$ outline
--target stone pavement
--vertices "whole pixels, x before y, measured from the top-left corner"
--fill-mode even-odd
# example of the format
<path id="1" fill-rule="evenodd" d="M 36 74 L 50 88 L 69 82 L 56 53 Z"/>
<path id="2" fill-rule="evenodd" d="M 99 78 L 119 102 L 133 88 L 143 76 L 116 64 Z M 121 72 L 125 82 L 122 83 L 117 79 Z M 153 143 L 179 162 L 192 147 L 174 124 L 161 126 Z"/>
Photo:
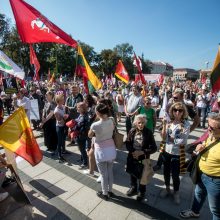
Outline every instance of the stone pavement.
<path id="1" fill-rule="evenodd" d="M 125 149 L 118 151 L 117 158 L 114 165 L 114 193 L 117 195 L 109 201 L 104 201 L 96 196 L 96 191 L 100 189 L 100 184 L 96 182 L 96 178 L 88 176 L 83 174 L 83 170 L 80 170 L 77 161 L 80 157 L 77 145 L 66 148 L 72 153 L 65 156 L 67 163 L 59 164 L 57 158 L 52 157 L 50 153 L 45 150 L 43 139 L 40 132 L 35 132 L 36 137 L 44 155 L 42 162 L 33 167 L 23 160 L 18 163 L 19 174 L 31 203 L 25 202 L 22 194 L 14 184 L 5 189 L 10 192 L 10 197 L 2 203 L 0 203 L 0 219 L 10 220 L 37 219 L 77 219 L 115 220 L 113 219 L 122 220 L 160 219 L 166 220 L 179 219 L 178 214 L 181 210 L 189 208 L 191 203 L 194 187 L 187 174 L 181 177 L 180 195 L 181 201 L 181 205 L 175 205 L 171 196 L 162 200 L 158 195 L 164 186 L 163 176 L 161 171 L 155 173 L 152 180 L 147 187 L 146 198 L 144 202 L 140 203 L 135 200 L 135 197 L 131 198 L 127 197 L 124 193 L 128 190 L 129 184 L 129 176 L 124 170 L 124 166 L 126 162 L 126 153 Z M 202 210 L 200 219 L 204 220 L 211 219 L 209 208 L 206 201 L 206 203 Z M 189 143 L 201 136 L 205 130 L 197 129 L 189 136 Z M 153 166 L 158 158 L 158 152 L 151 156 Z M 155 136 L 158 146 L 160 141 L 160 136 L 157 130 Z M 125 132 L 124 122 L 118 126 L 121 132 Z"/>

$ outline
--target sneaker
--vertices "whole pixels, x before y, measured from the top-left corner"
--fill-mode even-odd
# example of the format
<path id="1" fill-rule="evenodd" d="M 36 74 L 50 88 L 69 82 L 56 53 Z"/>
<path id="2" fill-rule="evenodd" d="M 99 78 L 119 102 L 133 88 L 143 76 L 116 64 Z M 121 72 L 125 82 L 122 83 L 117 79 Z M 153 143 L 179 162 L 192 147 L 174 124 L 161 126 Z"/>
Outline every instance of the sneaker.
<path id="1" fill-rule="evenodd" d="M 136 198 L 137 201 L 141 202 L 145 197 L 145 193 L 141 193 L 139 192 Z"/>
<path id="2" fill-rule="evenodd" d="M 0 193 L 0 202 L 4 200 L 9 196 L 8 192 L 3 192 L 5 193 Z"/>
<path id="3" fill-rule="evenodd" d="M 171 192 L 170 193 L 170 189 L 166 188 L 167 189 L 163 189 L 160 193 L 160 197 L 163 198 L 167 197 Z"/>
<path id="4" fill-rule="evenodd" d="M 154 170 L 155 172 L 161 169 L 161 166 L 157 165 L 156 164 L 153 168 L 153 172 Z"/>
<path id="5" fill-rule="evenodd" d="M 83 173 L 90 176 L 95 177 L 94 171 L 93 173 L 90 173 L 90 170 L 84 170 Z"/>
<path id="6" fill-rule="evenodd" d="M 178 205 L 180 204 L 180 197 L 179 192 L 175 192 L 173 196 L 174 198 L 174 203 Z"/>
<path id="7" fill-rule="evenodd" d="M 101 183 L 101 175 L 97 178 L 96 182 Z"/>
<path id="8" fill-rule="evenodd" d="M 131 187 L 126 193 L 126 195 L 130 197 L 136 195 L 137 193 L 137 189 L 133 187 Z"/>
<path id="9" fill-rule="evenodd" d="M 109 191 L 108 194 L 109 197 L 115 197 L 115 194 L 114 193 Z"/>
<path id="10" fill-rule="evenodd" d="M 104 199 L 102 200 L 108 201 L 109 198 L 108 195 L 104 195 L 101 191 L 99 191 L 96 193 L 98 197 Z"/>
<path id="11" fill-rule="evenodd" d="M 80 170 L 87 169 L 89 167 L 85 164 L 81 164 L 79 168 Z"/>
<path id="12" fill-rule="evenodd" d="M 180 216 L 181 217 L 186 219 L 191 218 L 199 218 L 200 214 L 197 214 L 190 209 L 188 210 L 181 211 L 179 214 Z"/>

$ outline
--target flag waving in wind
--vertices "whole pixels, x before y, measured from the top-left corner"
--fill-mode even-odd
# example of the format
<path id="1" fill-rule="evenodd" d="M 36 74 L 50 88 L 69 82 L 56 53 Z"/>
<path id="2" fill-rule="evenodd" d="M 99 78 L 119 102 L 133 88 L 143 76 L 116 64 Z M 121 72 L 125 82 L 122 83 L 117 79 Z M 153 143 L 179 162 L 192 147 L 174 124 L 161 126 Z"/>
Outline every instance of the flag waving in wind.
<path id="1" fill-rule="evenodd" d="M 74 47 L 77 47 L 77 42 L 73 39 L 67 34 L 49 20 L 33 7 L 22 0 L 10 0 L 10 2 L 14 15 L 19 35 L 23 43 L 28 43 L 51 42 L 63 44 Z"/>
<path id="2" fill-rule="evenodd" d="M 210 80 L 212 88 L 212 91 L 216 93 L 219 91 L 220 91 L 220 45 L 218 49 L 218 50 L 214 64 L 212 71 L 210 75 Z"/>
<path id="3" fill-rule="evenodd" d="M 128 73 L 125 68 L 121 60 L 119 60 L 119 61 L 116 68 L 115 77 L 116 75 L 119 79 L 127 84 L 128 84 L 129 80 L 129 76 Z"/>
<path id="4" fill-rule="evenodd" d="M 102 87 L 102 83 L 101 82 L 92 70 L 88 63 L 87 62 L 84 55 L 82 50 L 80 46 L 78 44 L 78 55 L 77 62 L 76 73 L 80 76 L 82 76 L 85 89 L 86 93 L 91 93 L 96 90 L 100 89 Z"/>
<path id="5" fill-rule="evenodd" d="M 42 159 L 42 153 L 33 134 L 30 124 L 24 109 L 25 108 L 21 107 L 13 113 L 0 127 L 0 144 L 4 147 L 20 156 L 30 163 L 33 167 L 34 166 L 39 163 Z"/>
<path id="6" fill-rule="evenodd" d="M 35 75 L 34 73 L 34 79 L 35 81 L 39 81 L 40 80 L 39 73 L 40 65 L 37 58 L 34 50 L 31 44 L 30 47 L 30 63 L 33 67 Z"/>
<path id="7" fill-rule="evenodd" d="M 139 57 L 138 58 L 134 52 L 134 64 L 137 68 L 139 76 L 140 76 L 140 81 L 141 79 L 142 84 L 146 85 L 146 81 L 143 74 L 142 69 L 141 59 Z"/>

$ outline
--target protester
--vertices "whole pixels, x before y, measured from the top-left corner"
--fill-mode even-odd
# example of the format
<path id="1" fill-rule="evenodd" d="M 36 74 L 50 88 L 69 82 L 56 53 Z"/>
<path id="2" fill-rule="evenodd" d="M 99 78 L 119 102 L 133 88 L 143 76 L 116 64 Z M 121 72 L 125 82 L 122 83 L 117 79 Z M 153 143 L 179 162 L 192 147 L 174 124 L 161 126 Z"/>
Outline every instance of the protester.
<path id="1" fill-rule="evenodd" d="M 121 116 L 123 112 L 124 114 L 124 101 L 125 103 L 124 96 L 122 94 L 122 90 L 120 89 L 118 89 L 118 94 L 116 96 L 116 102 L 118 110 L 117 119 L 118 122 L 122 121 L 121 120 Z"/>
<path id="2" fill-rule="evenodd" d="M 45 103 L 42 116 L 42 120 L 40 126 L 42 129 L 43 127 L 44 135 L 44 139 L 45 147 L 46 145 L 48 151 L 55 151 L 57 148 L 57 141 L 56 124 L 56 120 L 54 114 L 54 112 L 56 105 L 54 101 L 54 94 L 52 91 L 48 91 L 46 94 L 46 98 L 47 102 Z"/>
<path id="3" fill-rule="evenodd" d="M 130 176 L 130 188 L 127 192 L 127 196 L 132 196 L 138 193 L 137 198 L 138 202 L 144 199 L 146 190 L 146 185 L 148 182 L 149 172 L 152 172 L 152 169 L 150 161 L 150 154 L 152 154 L 156 152 L 157 148 L 153 135 L 153 133 L 149 129 L 145 127 L 146 123 L 146 116 L 141 114 L 137 115 L 136 115 L 133 123 L 134 127 L 130 131 L 127 138 L 126 143 L 126 147 L 128 151 L 128 158 L 131 158 L 131 161 L 136 160 L 137 160 L 143 164 L 144 164 L 144 168 L 141 177 L 140 181 L 135 177 L 131 175 Z"/>
<path id="4" fill-rule="evenodd" d="M 185 146 L 189 135 L 190 129 L 190 124 L 187 119 L 188 115 L 185 105 L 181 102 L 177 102 L 170 107 L 169 112 L 170 122 L 167 122 L 167 118 L 164 118 L 162 132 L 161 131 L 162 140 L 166 142 L 164 151 L 162 155 L 163 160 L 164 168 L 163 172 L 166 189 L 162 190 L 160 194 L 161 197 L 164 198 L 170 194 L 171 194 L 170 185 L 170 173 L 172 174 L 174 193 L 174 202 L 179 205 L 180 201 L 179 191 L 180 179 L 180 170 L 181 166 L 180 162 L 182 158 L 179 157 L 184 157 L 185 153 Z"/>
<path id="5" fill-rule="evenodd" d="M 82 94 L 79 93 L 79 87 L 77 85 L 73 85 L 71 88 L 71 94 L 66 100 L 65 106 L 67 106 L 69 110 L 69 113 L 70 119 L 76 119 L 78 117 L 77 108 L 77 103 L 81 102 L 83 101 L 83 97 Z"/>
<path id="6" fill-rule="evenodd" d="M 95 176 L 94 172 L 96 165 L 94 153 L 94 145 L 95 137 L 91 138 L 93 139 L 88 138 L 87 150 L 88 162 L 89 162 L 88 165 L 89 165 L 88 170 L 86 170 L 85 169 L 84 174 L 90 175 L 94 177 Z M 96 103 L 92 95 L 91 96 L 90 94 L 85 96 L 85 102 L 87 106 L 88 110 L 89 122 L 90 125 L 94 122 L 96 117 L 95 110 Z"/>
<path id="7" fill-rule="evenodd" d="M 30 116 L 31 106 L 30 99 L 25 96 L 27 93 L 27 91 L 23 88 L 21 88 L 18 93 L 16 97 L 15 96 L 16 101 L 14 103 L 17 105 L 14 107 L 22 107 L 20 106 L 24 107 L 26 113 L 29 120 L 30 122 Z"/>
<path id="8" fill-rule="evenodd" d="M 192 209 L 181 211 L 179 215 L 183 218 L 198 218 L 200 215 L 200 211 L 202 208 L 207 196 L 208 196 L 208 203 L 214 220 L 220 220 L 220 208 L 219 204 L 220 194 L 220 168 L 219 164 L 220 158 L 220 141 L 219 143 L 220 135 L 220 113 L 211 113 L 208 117 L 208 129 L 209 135 L 208 139 L 201 144 L 197 145 L 195 152 L 201 152 L 205 149 L 210 146 L 211 147 L 208 151 L 201 155 L 198 165 L 200 172 L 200 177 L 197 184 L 195 188 L 193 202 L 191 208 Z"/>
<path id="9" fill-rule="evenodd" d="M 77 103 L 77 111 L 79 114 L 78 118 L 76 120 L 75 118 L 76 124 L 72 130 L 76 132 L 77 132 L 76 140 L 81 154 L 81 162 L 80 167 L 83 169 L 87 168 L 88 164 L 87 152 L 86 150 L 88 143 L 88 133 L 90 125 L 89 116 L 87 112 L 87 106 L 85 102 L 79 102 L 81 103 Z"/>
<path id="10" fill-rule="evenodd" d="M 143 114 L 145 115 L 147 120 L 146 121 L 146 127 L 152 131 L 153 134 L 156 126 L 156 113 L 154 109 L 153 107 L 152 109 L 151 103 L 151 99 L 149 97 L 145 97 L 144 100 L 144 105 L 139 108 L 138 112 L 139 114 Z"/>
<path id="11" fill-rule="evenodd" d="M 132 92 L 133 92 L 127 99 L 125 106 L 126 122 L 126 129 L 127 135 L 132 127 L 132 123 L 135 115 L 138 111 L 139 107 L 142 106 L 143 103 L 141 94 L 140 93 L 140 88 L 136 85 L 135 84 L 132 88 Z"/>
<path id="12" fill-rule="evenodd" d="M 63 94 L 61 94 L 55 96 L 55 101 L 57 105 L 54 111 L 54 113 L 56 120 L 56 129 L 58 141 L 57 147 L 58 153 L 58 158 L 60 163 L 66 161 L 64 157 L 61 155 L 66 153 L 65 146 L 65 123 L 66 119 L 70 116 L 67 114 L 65 114 L 64 98 Z"/>
<path id="13" fill-rule="evenodd" d="M 112 119 L 108 117 L 109 113 L 109 110 L 107 106 L 101 103 L 97 105 L 96 110 L 96 114 L 99 119 L 99 121 L 93 123 L 91 126 L 89 133 L 89 137 L 92 138 L 95 134 L 95 142 L 94 146 L 96 163 L 100 174 L 101 176 L 101 183 L 102 191 L 97 192 L 97 196 L 105 200 L 109 200 L 109 197 L 113 196 L 112 188 L 113 184 L 113 162 L 116 157 L 116 151 L 114 142 L 112 138 L 114 127 L 114 123 Z"/>

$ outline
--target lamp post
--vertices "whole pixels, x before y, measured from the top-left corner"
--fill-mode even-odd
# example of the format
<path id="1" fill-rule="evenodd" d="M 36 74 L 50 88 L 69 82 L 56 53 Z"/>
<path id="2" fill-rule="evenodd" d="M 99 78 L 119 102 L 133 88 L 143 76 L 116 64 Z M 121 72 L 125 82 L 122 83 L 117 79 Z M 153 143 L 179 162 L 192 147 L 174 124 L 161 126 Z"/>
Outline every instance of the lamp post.
<path id="1" fill-rule="evenodd" d="M 206 61 L 205 63 L 206 65 L 206 69 L 208 69 L 209 61 Z"/>

